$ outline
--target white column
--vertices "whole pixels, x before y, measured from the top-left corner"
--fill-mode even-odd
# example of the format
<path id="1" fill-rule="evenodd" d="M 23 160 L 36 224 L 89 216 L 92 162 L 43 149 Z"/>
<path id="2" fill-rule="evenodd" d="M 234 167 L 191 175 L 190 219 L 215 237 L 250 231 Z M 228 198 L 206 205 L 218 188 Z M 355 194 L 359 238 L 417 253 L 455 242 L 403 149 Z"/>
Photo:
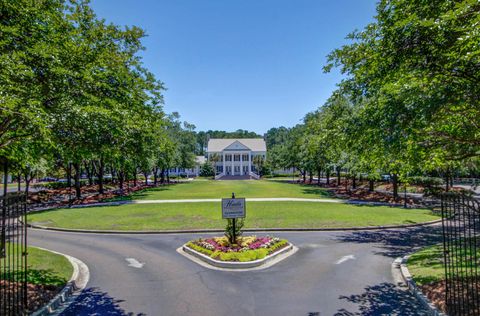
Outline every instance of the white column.
<path id="1" fill-rule="evenodd" d="M 240 175 L 243 175 L 243 154 L 240 154 Z"/>
<path id="2" fill-rule="evenodd" d="M 249 152 L 249 161 L 248 170 L 249 174 L 251 172 L 251 168 L 252 160 L 251 152 Z"/>
<path id="3" fill-rule="evenodd" d="M 225 160 L 225 152 L 222 153 L 223 157 L 223 166 L 222 173 L 225 174 L 226 174 L 226 172 L 225 167 L 226 169 Z"/>
<path id="4" fill-rule="evenodd" d="M 235 175 L 234 166 L 234 155 L 236 154 L 232 153 L 231 156 L 232 160 L 231 158 L 231 163 L 232 175 Z"/>

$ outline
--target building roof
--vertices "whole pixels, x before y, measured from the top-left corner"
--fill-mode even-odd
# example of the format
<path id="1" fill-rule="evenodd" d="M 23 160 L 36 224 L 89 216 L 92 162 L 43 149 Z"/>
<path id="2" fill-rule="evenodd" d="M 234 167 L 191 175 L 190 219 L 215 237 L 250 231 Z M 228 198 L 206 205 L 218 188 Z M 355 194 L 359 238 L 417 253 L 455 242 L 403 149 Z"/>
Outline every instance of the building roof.
<path id="1" fill-rule="evenodd" d="M 240 139 L 234 138 L 236 139 L 231 139 L 209 139 L 207 147 L 207 152 L 221 152 L 230 146 L 235 144 L 237 142 L 240 144 L 237 149 L 244 149 L 244 147 L 256 152 L 266 152 L 266 144 L 263 138 L 246 138 Z M 235 145 L 232 149 L 235 149 Z"/>

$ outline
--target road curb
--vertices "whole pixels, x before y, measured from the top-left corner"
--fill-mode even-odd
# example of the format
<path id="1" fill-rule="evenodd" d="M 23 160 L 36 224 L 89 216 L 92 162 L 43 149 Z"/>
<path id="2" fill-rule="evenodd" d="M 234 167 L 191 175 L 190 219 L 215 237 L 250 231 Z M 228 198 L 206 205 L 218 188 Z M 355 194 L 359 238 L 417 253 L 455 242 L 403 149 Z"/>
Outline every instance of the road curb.
<path id="1" fill-rule="evenodd" d="M 235 272 L 241 272 L 261 270 L 266 269 L 286 259 L 294 254 L 298 251 L 298 248 L 289 242 L 289 246 L 263 259 L 257 260 L 250 262 L 225 262 L 216 260 L 186 247 L 186 244 L 178 248 L 176 251 L 188 259 L 206 268 L 213 270 Z"/>
<path id="2" fill-rule="evenodd" d="M 410 255 L 405 256 L 397 258 L 392 264 L 392 272 L 396 281 L 404 284 L 399 285 L 408 289 L 421 303 L 429 312 L 433 316 L 447 316 L 446 314 L 441 312 L 422 292 L 418 287 L 412 277 L 408 269 L 407 264 L 408 259 Z"/>
<path id="3" fill-rule="evenodd" d="M 412 224 L 400 225 L 372 226 L 355 227 L 323 228 L 260 228 L 242 229 L 242 231 L 249 232 L 311 232 L 334 231 L 363 231 L 380 230 L 391 229 L 408 228 L 435 225 L 441 223 L 441 219 L 432 221 Z M 213 233 L 224 232 L 224 229 L 201 229 L 179 230 L 169 230 L 147 231 L 129 231 L 107 230 L 94 230 L 78 229 L 60 228 L 48 227 L 39 225 L 27 224 L 28 227 L 36 229 L 54 231 L 62 232 L 81 233 L 104 234 L 179 234 L 190 233 L 194 234 L 199 233 Z"/>
<path id="4" fill-rule="evenodd" d="M 31 316 L 37 316 L 58 315 L 68 307 L 86 286 L 90 277 L 88 266 L 80 260 L 74 257 L 62 253 L 39 247 L 34 247 L 36 248 L 60 255 L 66 257 L 72 265 L 74 270 L 70 279 L 65 287 L 51 300 L 43 307 L 31 314 Z"/>

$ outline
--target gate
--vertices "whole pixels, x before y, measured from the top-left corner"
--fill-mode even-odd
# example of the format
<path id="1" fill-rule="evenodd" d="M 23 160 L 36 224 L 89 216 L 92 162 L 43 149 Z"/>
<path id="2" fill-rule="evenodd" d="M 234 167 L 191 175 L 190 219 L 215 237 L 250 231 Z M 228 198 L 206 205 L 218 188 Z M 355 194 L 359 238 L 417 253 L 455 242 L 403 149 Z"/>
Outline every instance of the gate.
<path id="1" fill-rule="evenodd" d="M 0 223 L 1 232 L 0 239 L 0 315 L 27 315 L 27 257 L 26 244 L 27 240 L 26 219 L 27 202 L 25 194 L 12 194 L 0 197 L 0 206 L 1 210 Z"/>
<path id="2" fill-rule="evenodd" d="M 450 316 L 465 315 L 480 315 L 480 202 L 472 198 L 457 194 L 442 194 L 442 219 L 444 252 L 446 283 L 446 300 L 447 312 Z"/>

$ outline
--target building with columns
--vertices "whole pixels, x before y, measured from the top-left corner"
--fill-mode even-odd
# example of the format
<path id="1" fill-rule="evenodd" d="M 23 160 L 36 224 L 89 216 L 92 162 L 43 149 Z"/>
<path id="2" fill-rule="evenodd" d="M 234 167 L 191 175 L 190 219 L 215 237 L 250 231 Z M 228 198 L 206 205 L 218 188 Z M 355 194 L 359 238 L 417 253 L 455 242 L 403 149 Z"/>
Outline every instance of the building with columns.
<path id="1" fill-rule="evenodd" d="M 264 160 L 266 157 L 266 144 L 263 138 L 248 138 L 246 139 L 209 139 L 207 147 L 207 159 L 214 164 L 217 179 L 226 176 L 247 176 L 255 178 L 259 177 L 257 169 L 253 162 L 256 156 L 261 156 Z"/>

